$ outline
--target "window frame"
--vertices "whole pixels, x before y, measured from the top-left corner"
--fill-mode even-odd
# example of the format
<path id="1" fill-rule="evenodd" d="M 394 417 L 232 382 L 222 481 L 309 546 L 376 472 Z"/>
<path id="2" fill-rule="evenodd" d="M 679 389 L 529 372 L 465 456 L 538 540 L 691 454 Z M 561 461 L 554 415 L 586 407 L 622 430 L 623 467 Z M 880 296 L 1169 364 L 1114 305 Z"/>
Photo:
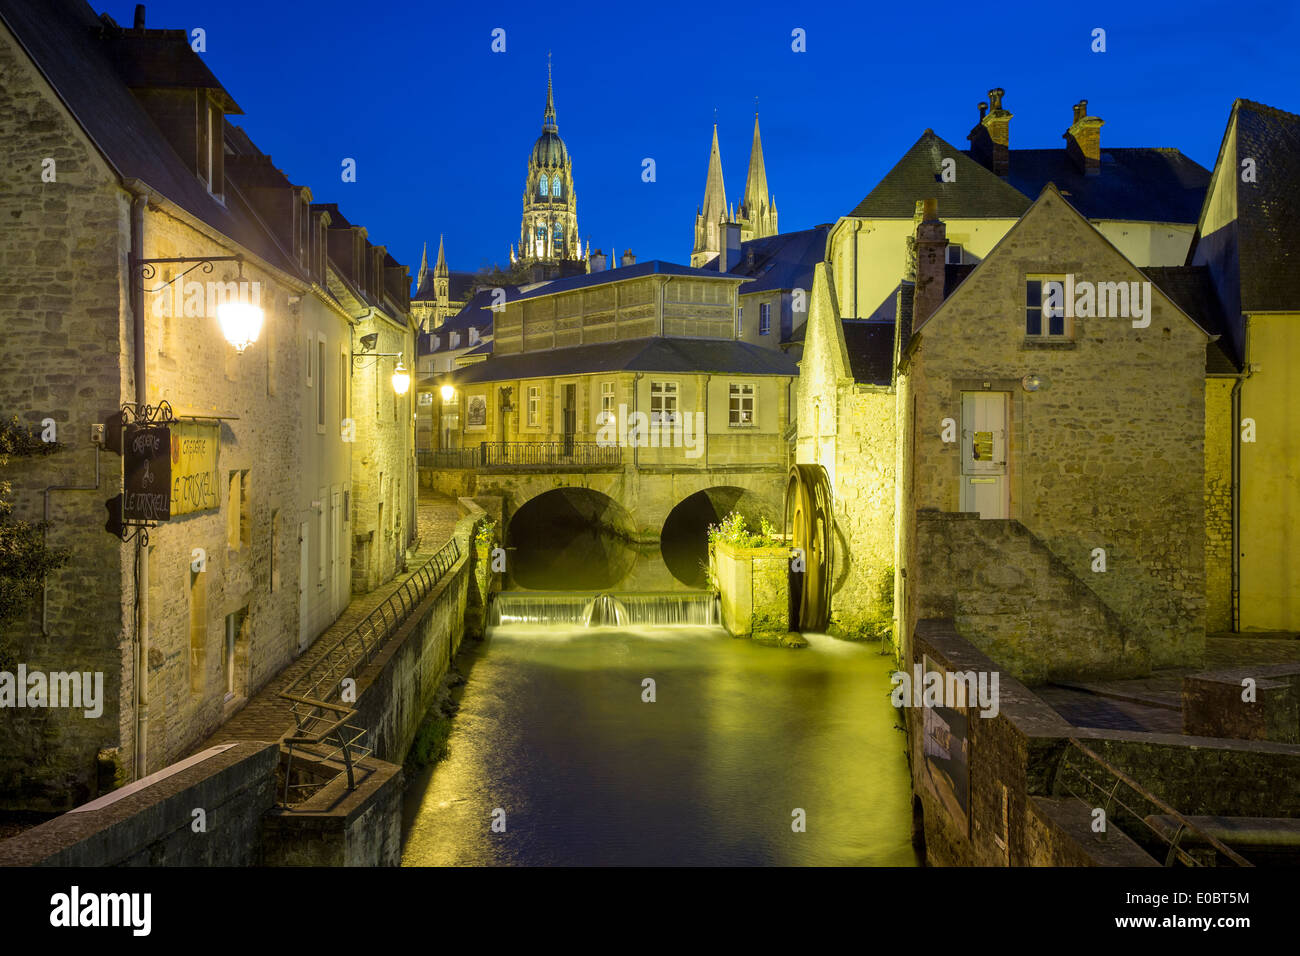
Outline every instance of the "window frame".
<path id="1" fill-rule="evenodd" d="M 528 385 L 526 397 L 526 420 L 528 428 L 541 428 L 541 385 Z"/>
<path id="2" fill-rule="evenodd" d="M 652 428 L 658 425 L 667 425 L 672 426 L 676 424 L 679 411 L 680 388 L 678 380 L 651 380 L 650 385 L 650 407 L 649 422 Z M 656 412 L 655 405 L 659 404 L 659 408 Z"/>
<path id="3" fill-rule="evenodd" d="M 1029 273 L 1024 276 L 1025 297 L 1024 310 L 1024 335 L 1027 340 L 1036 342 L 1071 341 L 1074 334 L 1073 321 L 1064 315 L 1064 309 L 1061 316 L 1047 316 L 1044 322 L 1044 309 L 1045 287 L 1050 282 L 1059 282 L 1064 289 L 1064 274 Z M 1033 286 L 1038 286 L 1038 305 L 1030 305 L 1030 299 L 1033 293 Z M 1036 317 L 1038 331 L 1031 331 L 1030 321 Z M 1059 322 L 1060 331 L 1052 331 L 1053 323 Z"/>
<path id="4" fill-rule="evenodd" d="M 771 303 L 760 303 L 759 308 L 759 316 L 758 333 L 760 336 L 769 335 L 771 332 Z"/>
<path id="5" fill-rule="evenodd" d="M 758 392 L 756 383 L 749 381 L 734 381 L 728 383 L 728 427 L 733 428 L 749 429 L 757 427 L 757 404 Z M 743 420 L 746 400 L 748 404 L 748 420 Z M 742 420 L 736 421 L 737 411 L 741 414 Z"/>

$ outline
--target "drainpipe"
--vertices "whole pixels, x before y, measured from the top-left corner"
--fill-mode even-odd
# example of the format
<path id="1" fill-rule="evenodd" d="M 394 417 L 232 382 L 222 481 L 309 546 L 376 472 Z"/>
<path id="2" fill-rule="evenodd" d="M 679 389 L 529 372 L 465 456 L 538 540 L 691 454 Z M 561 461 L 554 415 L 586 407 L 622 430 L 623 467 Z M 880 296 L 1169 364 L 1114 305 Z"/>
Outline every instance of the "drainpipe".
<path id="1" fill-rule="evenodd" d="M 135 779 L 146 777 L 147 757 L 149 618 L 148 614 L 149 570 L 141 538 L 135 538 L 136 588 L 135 594 L 136 634 L 134 653 L 135 717 Z M 149 191 L 135 180 L 125 184 L 132 195 L 130 231 L 131 241 L 131 258 L 129 270 L 130 298 L 133 322 L 133 346 L 135 401 L 140 406 L 148 403 L 146 374 L 145 327 L 143 300 L 143 277 L 137 274 L 137 263 L 144 258 L 143 230 L 145 209 Z"/>
<path id="2" fill-rule="evenodd" d="M 703 433 L 701 437 L 704 444 L 704 469 L 707 471 L 709 467 L 709 433 L 708 429 L 709 415 L 709 390 L 711 378 L 711 374 L 706 374 L 704 380 L 704 424 Z"/>
<path id="3" fill-rule="evenodd" d="M 644 373 L 638 372 L 634 376 L 633 401 L 633 415 L 635 415 L 638 409 L 639 391 L 639 383 Z M 638 438 L 633 444 L 633 462 L 634 474 L 639 469 L 639 455 L 640 437 L 638 433 Z"/>

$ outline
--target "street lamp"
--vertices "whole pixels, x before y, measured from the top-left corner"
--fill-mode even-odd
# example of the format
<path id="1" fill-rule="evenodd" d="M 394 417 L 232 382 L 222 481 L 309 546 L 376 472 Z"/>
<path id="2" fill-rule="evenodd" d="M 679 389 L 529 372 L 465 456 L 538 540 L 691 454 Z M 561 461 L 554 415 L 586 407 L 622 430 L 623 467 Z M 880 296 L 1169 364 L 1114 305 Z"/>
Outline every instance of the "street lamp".
<path id="1" fill-rule="evenodd" d="M 410 385 L 410 375 L 399 359 L 392 377 L 392 383 L 395 393 L 400 396 L 406 394 Z"/>
<path id="2" fill-rule="evenodd" d="M 240 355 L 252 344 L 257 341 L 263 322 L 263 311 L 260 307 L 247 303 L 234 301 L 221 303 L 217 309 L 218 319 L 224 336 L 235 349 Z"/>
<path id="3" fill-rule="evenodd" d="M 442 399 L 444 403 L 450 403 L 455 396 L 455 390 L 454 386 L 448 384 L 442 386 L 440 390 Z"/>
<path id="4" fill-rule="evenodd" d="M 209 275 L 213 270 L 213 264 L 217 262 L 235 262 L 239 270 L 235 281 L 242 287 L 244 280 L 242 271 L 243 255 L 228 256 L 141 258 L 133 258 L 134 266 L 139 269 L 141 282 L 141 308 L 143 308 L 144 293 L 158 293 L 198 268 Z M 239 301 L 225 301 L 217 306 L 217 318 L 225 339 L 241 354 L 258 339 L 264 320 L 264 312 L 259 306 Z M 143 283 L 156 277 L 159 264 L 191 264 L 189 268 L 157 289 L 144 289 Z"/>

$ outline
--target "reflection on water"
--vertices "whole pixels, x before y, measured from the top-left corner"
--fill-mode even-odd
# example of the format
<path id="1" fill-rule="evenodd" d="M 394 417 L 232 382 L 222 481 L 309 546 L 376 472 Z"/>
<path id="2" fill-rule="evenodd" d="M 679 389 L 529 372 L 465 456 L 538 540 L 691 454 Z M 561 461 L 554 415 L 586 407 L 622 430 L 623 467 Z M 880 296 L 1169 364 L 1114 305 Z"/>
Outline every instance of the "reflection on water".
<path id="1" fill-rule="evenodd" d="M 812 635 L 808 650 L 793 651 L 732 639 L 716 628 L 617 629 L 513 625 L 494 629 L 482 644 L 469 650 L 468 679 L 444 762 L 414 781 L 408 792 L 404 828 L 403 865 L 524 864 L 912 865 L 908 770 L 888 693 L 891 659 L 869 646 Z M 792 810 L 806 811 L 806 832 L 791 831 Z M 505 810 L 507 832 L 492 833 L 493 810 Z M 642 702 L 644 678 L 656 681 L 656 703 Z"/>

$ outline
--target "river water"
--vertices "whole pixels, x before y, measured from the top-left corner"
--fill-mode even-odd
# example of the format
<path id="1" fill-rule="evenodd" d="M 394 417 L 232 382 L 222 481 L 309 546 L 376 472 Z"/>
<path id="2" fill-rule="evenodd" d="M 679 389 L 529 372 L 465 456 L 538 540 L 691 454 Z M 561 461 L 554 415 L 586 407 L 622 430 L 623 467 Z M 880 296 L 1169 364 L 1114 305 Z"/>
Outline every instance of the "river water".
<path id="1" fill-rule="evenodd" d="M 445 759 L 410 782 L 405 810 L 403 865 L 916 865 L 910 841 L 910 794 L 904 742 L 888 697 L 893 658 L 879 653 L 879 645 L 851 643 L 811 634 L 808 649 L 767 648 L 712 627 L 595 627 L 514 624 L 493 628 L 481 644 L 468 643 L 458 665 L 468 677 Z M 644 702 L 644 679 L 654 680 L 655 702 Z"/>

